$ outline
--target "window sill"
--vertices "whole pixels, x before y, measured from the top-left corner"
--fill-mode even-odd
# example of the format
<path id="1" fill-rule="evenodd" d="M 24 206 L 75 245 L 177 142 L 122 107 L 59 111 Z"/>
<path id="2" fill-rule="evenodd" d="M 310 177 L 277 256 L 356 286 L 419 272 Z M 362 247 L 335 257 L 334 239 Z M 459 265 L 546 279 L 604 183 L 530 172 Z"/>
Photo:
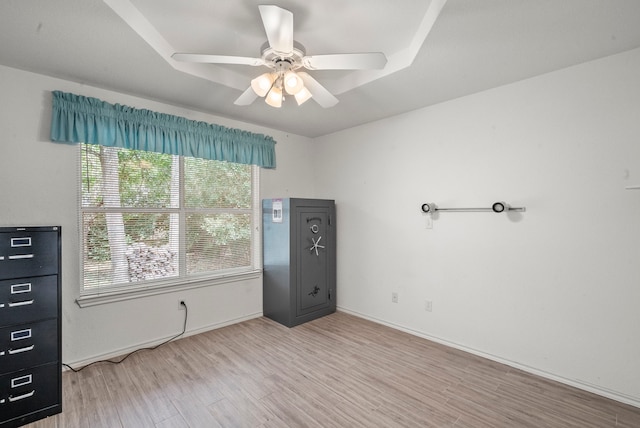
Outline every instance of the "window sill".
<path id="1" fill-rule="evenodd" d="M 177 283 L 173 282 L 169 283 L 139 286 L 129 286 L 122 288 L 106 290 L 85 294 L 76 299 L 76 303 L 82 308 L 105 304 L 157 295 L 204 287 L 214 286 L 229 283 L 260 278 L 263 270 L 254 270 L 254 271 L 238 274 L 229 275 L 215 278 L 195 279 Z"/>

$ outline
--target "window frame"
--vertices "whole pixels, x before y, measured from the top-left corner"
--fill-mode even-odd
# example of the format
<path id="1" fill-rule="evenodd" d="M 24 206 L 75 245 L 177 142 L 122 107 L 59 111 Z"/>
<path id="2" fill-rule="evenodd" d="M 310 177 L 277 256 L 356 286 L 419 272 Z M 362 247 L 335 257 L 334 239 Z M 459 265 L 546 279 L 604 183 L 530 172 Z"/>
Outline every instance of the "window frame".
<path id="1" fill-rule="evenodd" d="M 260 167 L 251 164 L 251 193 L 252 205 L 250 209 L 242 209 L 234 211 L 251 215 L 251 243 L 252 265 L 247 268 L 234 268 L 222 270 L 215 273 L 200 273 L 186 276 L 186 272 L 177 277 L 172 277 L 100 287 L 89 290 L 85 289 L 84 278 L 84 250 L 83 213 L 88 212 L 98 213 L 115 212 L 149 212 L 178 213 L 180 226 L 179 262 L 181 267 L 187 268 L 182 264 L 186 256 L 184 252 L 184 231 L 187 213 L 198 212 L 197 208 L 186 208 L 184 201 L 184 156 L 178 155 L 180 164 L 179 175 L 180 200 L 178 208 L 115 208 L 83 207 L 82 200 L 83 191 L 82 180 L 82 157 L 83 143 L 80 143 L 77 152 L 78 160 L 76 164 L 78 169 L 77 180 L 77 194 L 79 254 L 79 296 L 75 302 L 81 307 L 86 307 L 114 302 L 203 287 L 207 287 L 260 278 L 262 274 L 262 248 L 261 223 L 262 219 L 260 193 Z M 206 212 L 220 210 L 227 212 L 223 209 L 213 209 Z"/>

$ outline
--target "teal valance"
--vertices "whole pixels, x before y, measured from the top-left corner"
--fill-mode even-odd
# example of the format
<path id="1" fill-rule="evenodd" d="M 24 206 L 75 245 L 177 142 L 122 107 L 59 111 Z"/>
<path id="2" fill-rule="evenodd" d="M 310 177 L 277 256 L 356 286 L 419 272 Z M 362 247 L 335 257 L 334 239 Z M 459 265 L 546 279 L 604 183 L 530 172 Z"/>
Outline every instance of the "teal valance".
<path id="1" fill-rule="evenodd" d="M 275 142 L 272 137 L 199 121 L 190 120 L 182 117 L 116 104 L 110 104 L 96 98 L 87 97 L 53 90 L 53 108 L 51 126 L 51 140 L 60 143 L 86 143 L 209 159 L 256 165 L 266 168 L 275 168 Z"/>

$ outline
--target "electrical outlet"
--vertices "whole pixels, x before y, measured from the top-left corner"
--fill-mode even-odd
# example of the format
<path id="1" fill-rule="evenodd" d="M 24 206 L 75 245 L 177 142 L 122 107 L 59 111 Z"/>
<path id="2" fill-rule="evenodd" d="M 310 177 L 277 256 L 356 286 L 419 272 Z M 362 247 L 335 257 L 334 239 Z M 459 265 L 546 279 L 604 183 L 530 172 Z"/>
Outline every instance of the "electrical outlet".
<path id="1" fill-rule="evenodd" d="M 430 312 L 432 312 L 432 301 L 428 300 L 425 300 L 425 311 Z"/>
<path id="2" fill-rule="evenodd" d="M 184 300 L 180 300 L 179 303 L 179 310 L 185 310 L 186 308 L 186 304 Z"/>
<path id="3" fill-rule="evenodd" d="M 398 293 L 396 292 L 392 292 L 392 303 L 398 303 Z"/>

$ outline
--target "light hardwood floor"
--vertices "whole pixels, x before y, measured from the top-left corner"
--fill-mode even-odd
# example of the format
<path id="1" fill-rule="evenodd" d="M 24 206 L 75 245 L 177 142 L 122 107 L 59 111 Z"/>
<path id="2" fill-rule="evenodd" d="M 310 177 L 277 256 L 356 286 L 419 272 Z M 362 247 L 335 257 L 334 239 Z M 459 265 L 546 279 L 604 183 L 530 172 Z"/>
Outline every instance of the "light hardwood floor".
<path id="1" fill-rule="evenodd" d="M 481 428 L 486 427 L 640 427 L 640 409 L 600 397 L 343 313 L 338 313 L 289 329 L 265 318 L 260 318 L 172 342 L 156 350 L 137 353 L 119 365 L 99 364 L 77 373 L 67 372 L 63 375 L 63 413 L 28 426 L 33 427 L 85 428 L 192 427 L 429 427 Z"/>

